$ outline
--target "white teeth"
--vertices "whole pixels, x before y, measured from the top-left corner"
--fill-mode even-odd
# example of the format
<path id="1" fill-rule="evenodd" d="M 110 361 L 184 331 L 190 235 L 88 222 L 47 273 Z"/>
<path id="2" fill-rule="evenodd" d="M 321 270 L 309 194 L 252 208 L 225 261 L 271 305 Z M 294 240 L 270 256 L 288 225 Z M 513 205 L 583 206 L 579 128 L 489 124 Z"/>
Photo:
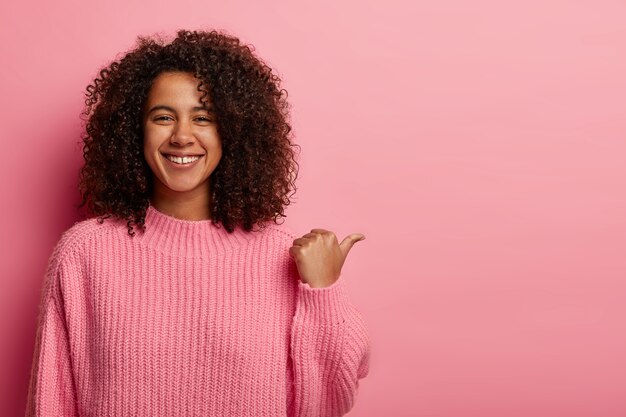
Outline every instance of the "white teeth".
<path id="1" fill-rule="evenodd" d="M 166 158 L 175 163 L 180 164 L 187 164 L 193 162 L 194 162 L 199 159 L 200 159 L 200 156 L 186 157 L 179 157 L 171 155 L 166 155 Z"/>

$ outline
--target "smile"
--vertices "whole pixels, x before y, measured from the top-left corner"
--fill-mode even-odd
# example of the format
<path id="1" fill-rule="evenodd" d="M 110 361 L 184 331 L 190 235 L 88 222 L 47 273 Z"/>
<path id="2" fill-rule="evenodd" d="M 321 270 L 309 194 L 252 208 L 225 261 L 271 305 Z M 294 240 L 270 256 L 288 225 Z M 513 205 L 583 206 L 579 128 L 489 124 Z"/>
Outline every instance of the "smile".
<path id="1" fill-rule="evenodd" d="M 167 159 L 174 163 L 182 165 L 189 164 L 193 163 L 201 158 L 201 156 L 178 157 L 177 156 L 169 155 L 168 155 L 164 155 Z"/>

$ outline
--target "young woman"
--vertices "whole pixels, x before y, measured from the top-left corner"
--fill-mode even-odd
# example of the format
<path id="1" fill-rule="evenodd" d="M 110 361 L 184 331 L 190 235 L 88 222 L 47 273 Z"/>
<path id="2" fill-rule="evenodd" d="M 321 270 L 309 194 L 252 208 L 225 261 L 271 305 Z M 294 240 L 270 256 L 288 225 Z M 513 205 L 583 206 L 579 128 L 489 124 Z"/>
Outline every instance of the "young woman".
<path id="1" fill-rule="evenodd" d="M 139 36 L 136 48 L 104 69 L 87 89 L 83 168 L 80 175 L 81 207 L 86 205 L 93 217 L 76 223 L 62 235 L 50 258 L 43 289 L 26 416 L 342 416 L 354 406 L 359 380 L 367 375 L 370 347 L 366 327 L 357 309 L 348 300 L 340 272 L 351 246 L 366 237 L 356 232 L 339 243 L 332 231 L 316 228 L 299 237 L 279 222 L 297 176 L 285 90 L 280 88 L 280 78 L 241 41 L 223 32 L 180 31 L 171 43 Z"/>

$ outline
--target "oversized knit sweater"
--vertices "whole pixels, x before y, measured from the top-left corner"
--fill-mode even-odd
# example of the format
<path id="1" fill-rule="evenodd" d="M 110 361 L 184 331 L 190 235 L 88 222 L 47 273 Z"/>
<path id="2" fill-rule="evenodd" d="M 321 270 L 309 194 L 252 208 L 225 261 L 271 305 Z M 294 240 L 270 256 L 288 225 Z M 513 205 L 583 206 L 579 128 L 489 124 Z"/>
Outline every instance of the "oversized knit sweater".
<path id="1" fill-rule="evenodd" d="M 271 223 L 264 230 L 247 232 L 238 228 L 232 234 L 208 220 L 188 221 L 166 215 L 150 205 L 145 217 L 145 232 L 137 228 L 135 237 L 129 236 L 125 221 L 109 217 L 101 224 L 95 218 L 77 222 L 61 236 L 48 262 L 41 299 L 26 415 L 47 417 L 198 416 L 342 416 L 354 406 L 360 379 L 368 374 L 370 343 L 362 317 L 348 298 L 342 276 L 330 287 L 314 288 L 300 280 L 288 250 L 297 236 L 285 226 Z"/>

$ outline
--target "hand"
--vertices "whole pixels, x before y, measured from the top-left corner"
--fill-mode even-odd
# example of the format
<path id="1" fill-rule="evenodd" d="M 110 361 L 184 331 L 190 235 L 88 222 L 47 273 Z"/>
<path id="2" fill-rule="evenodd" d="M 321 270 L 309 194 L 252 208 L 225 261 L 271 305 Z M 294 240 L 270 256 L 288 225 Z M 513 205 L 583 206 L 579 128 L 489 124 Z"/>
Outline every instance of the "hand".
<path id="1" fill-rule="evenodd" d="M 314 288 L 321 288 L 330 286 L 337 281 L 340 275 L 342 267 L 349 251 L 356 242 L 365 239 L 365 235 L 358 233 L 353 233 L 348 236 L 339 244 L 334 233 L 330 231 L 322 229 L 312 229 L 311 232 L 306 234 L 301 237 L 294 240 L 293 245 L 289 250 L 290 255 L 296 264 L 301 281 L 308 284 Z"/>

